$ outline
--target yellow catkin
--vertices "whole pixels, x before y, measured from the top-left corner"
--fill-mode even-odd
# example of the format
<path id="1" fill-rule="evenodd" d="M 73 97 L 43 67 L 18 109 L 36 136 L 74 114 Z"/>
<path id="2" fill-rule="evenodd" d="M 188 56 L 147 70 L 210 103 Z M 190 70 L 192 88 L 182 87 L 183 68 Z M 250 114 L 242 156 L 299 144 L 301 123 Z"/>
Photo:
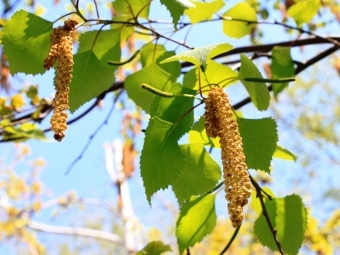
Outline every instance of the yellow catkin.
<path id="1" fill-rule="evenodd" d="M 228 210 L 233 227 L 237 227 L 241 225 L 243 218 L 243 206 L 246 205 L 250 196 L 252 187 L 246 165 L 243 150 L 242 140 L 238 130 L 238 125 L 233 115 L 232 109 L 227 95 L 222 88 L 215 88 L 217 87 L 211 89 L 207 99 L 205 101 L 205 123 L 207 135 L 213 138 L 220 137 L 221 154 L 223 169 L 223 173 L 226 196 L 225 196 L 228 202 Z"/>
<path id="2" fill-rule="evenodd" d="M 44 61 L 44 69 L 49 70 L 57 61 L 55 85 L 56 93 L 53 102 L 54 109 L 52 117 L 50 121 L 52 131 L 54 131 L 54 137 L 57 141 L 61 141 L 65 136 L 65 132 L 67 128 L 67 114 L 65 111 L 69 109 L 69 105 L 68 98 L 69 88 L 68 86 L 72 79 L 73 59 L 73 49 L 72 32 L 78 23 L 75 19 L 71 18 L 64 22 L 64 25 L 53 29 L 51 37 L 51 47 L 47 57 Z"/>

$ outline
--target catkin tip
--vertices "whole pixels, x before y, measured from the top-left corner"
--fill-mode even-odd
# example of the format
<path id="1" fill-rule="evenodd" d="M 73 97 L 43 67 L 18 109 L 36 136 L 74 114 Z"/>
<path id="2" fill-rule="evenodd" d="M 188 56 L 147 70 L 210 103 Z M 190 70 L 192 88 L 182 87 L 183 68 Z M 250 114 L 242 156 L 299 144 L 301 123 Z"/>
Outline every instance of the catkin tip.
<path id="1" fill-rule="evenodd" d="M 67 114 L 64 112 L 69 109 L 69 103 L 68 98 L 69 88 L 68 86 L 72 79 L 73 61 L 73 47 L 72 32 L 78 23 L 73 17 L 64 22 L 64 25 L 53 29 L 51 37 L 51 47 L 47 57 L 44 61 L 44 69 L 49 70 L 56 62 L 56 74 L 55 85 L 56 93 L 53 102 L 54 109 L 50 123 L 52 131 L 54 131 L 54 136 L 55 140 L 60 141 L 65 137 L 65 132 L 67 128 Z"/>

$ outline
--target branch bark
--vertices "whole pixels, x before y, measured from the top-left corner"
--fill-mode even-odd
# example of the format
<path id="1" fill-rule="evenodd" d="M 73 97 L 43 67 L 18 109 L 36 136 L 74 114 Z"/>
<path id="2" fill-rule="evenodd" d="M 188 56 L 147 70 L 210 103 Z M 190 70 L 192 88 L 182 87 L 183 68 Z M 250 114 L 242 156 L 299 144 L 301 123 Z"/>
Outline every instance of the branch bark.
<path id="1" fill-rule="evenodd" d="M 263 196 L 261 192 L 261 188 L 257 182 L 253 179 L 251 175 L 249 175 L 252 183 L 256 190 L 257 197 L 259 198 L 262 209 L 263 216 L 265 217 L 266 221 L 271 232 L 274 240 L 279 251 L 281 255 L 283 255 L 285 254 L 283 249 L 276 235 L 277 231 L 278 230 L 275 230 L 271 221 L 264 202 Z"/>
<path id="2" fill-rule="evenodd" d="M 107 232 L 92 229 L 76 227 L 60 226 L 55 226 L 38 222 L 30 220 L 27 225 L 27 227 L 39 231 L 46 232 L 54 234 L 73 235 L 81 236 L 84 237 L 88 237 L 105 240 L 116 243 L 123 244 L 122 239 L 118 235 Z"/>

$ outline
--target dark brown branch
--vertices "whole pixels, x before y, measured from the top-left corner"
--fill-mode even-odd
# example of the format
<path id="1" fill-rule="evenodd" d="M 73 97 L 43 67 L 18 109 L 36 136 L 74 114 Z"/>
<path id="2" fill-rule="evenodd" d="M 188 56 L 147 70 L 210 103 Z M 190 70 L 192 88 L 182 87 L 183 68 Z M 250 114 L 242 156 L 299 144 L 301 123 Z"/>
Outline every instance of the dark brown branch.
<path id="1" fill-rule="evenodd" d="M 253 176 L 249 175 L 252 183 L 256 190 L 256 195 L 259 199 L 261 204 L 263 216 L 264 216 L 272 234 L 273 238 L 280 253 L 280 254 L 284 255 L 285 254 L 278 239 L 276 235 L 277 231 L 278 230 L 275 230 L 271 221 L 269 215 L 265 206 L 264 200 L 263 196 L 261 192 L 261 188 L 258 184 L 252 177 Z"/>
<path id="2" fill-rule="evenodd" d="M 248 46 L 235 48 L 227 52 L 214 57 L 214 59 L 218 59 L 219 58 L 237 54 L 244 53 L 265 52 L 270 52 L 275 46 L 290 47 L 297 47 L 310 45 L 321 44 L 330 44 L 330 42 L 322 40 L 319 38 L 307 38 L 309 39 L 294 40 L 269 44 Z M 186 67 L 193 66 L 193 64 L 188 62 L 183 62 L 181 66 L 182 66 L 182 68 Z M 333 36 L 335 37 L 330 37 L 330 38 L 339 42 L 340 42 L 340 36 Z"/>

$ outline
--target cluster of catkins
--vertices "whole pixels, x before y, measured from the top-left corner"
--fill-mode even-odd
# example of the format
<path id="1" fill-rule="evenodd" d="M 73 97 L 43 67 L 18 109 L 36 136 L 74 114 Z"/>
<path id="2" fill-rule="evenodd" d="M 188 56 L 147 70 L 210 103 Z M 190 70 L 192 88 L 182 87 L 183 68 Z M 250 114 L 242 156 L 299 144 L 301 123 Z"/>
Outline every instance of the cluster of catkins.
<path id="1" fill-rule="evenodd" d="M 53 29 L 51 36 L 51 47 L 47 57 L 44 61 L 44 69 L 49 70 L 57 61 L 55 85 L 56 93 L 53 102 L 54 109 L 52 117 L 50 121 L 52 131 L 54 131 L 54 137 L 57 141 L 61 141 L 65 136 L 65 131 L 67 128 L 67 114 L 66 112 L 69 108 L 68 96 L 69 90 L 68 86 L 72 79 L 73 59 L 73 47 L 72 32 L 78 23 L 74 18 L 70 18 L 64 22 L 64 25 Z"/>
<path id="2" fill-rule="evenodd" d="M 247 204 L 249 198 L 251 193 L 252 184 L 251 184 L 245 161 L 245 156 L 243 152 L 242 141 L 238 129 L 238 125 L 233 115 L 233 112 L 227 95 L 222 88 L 214 87 L 209 93 L 208 97 L 205 101 L 205 123 L 207 135 L 212 138 L 219 137 L 221 149 L 224 178 L 226 197 L 228 204 L 228 210 L 233 227 L 237 227 L 241 225 L 243 218 L 243 206 Z"/>

